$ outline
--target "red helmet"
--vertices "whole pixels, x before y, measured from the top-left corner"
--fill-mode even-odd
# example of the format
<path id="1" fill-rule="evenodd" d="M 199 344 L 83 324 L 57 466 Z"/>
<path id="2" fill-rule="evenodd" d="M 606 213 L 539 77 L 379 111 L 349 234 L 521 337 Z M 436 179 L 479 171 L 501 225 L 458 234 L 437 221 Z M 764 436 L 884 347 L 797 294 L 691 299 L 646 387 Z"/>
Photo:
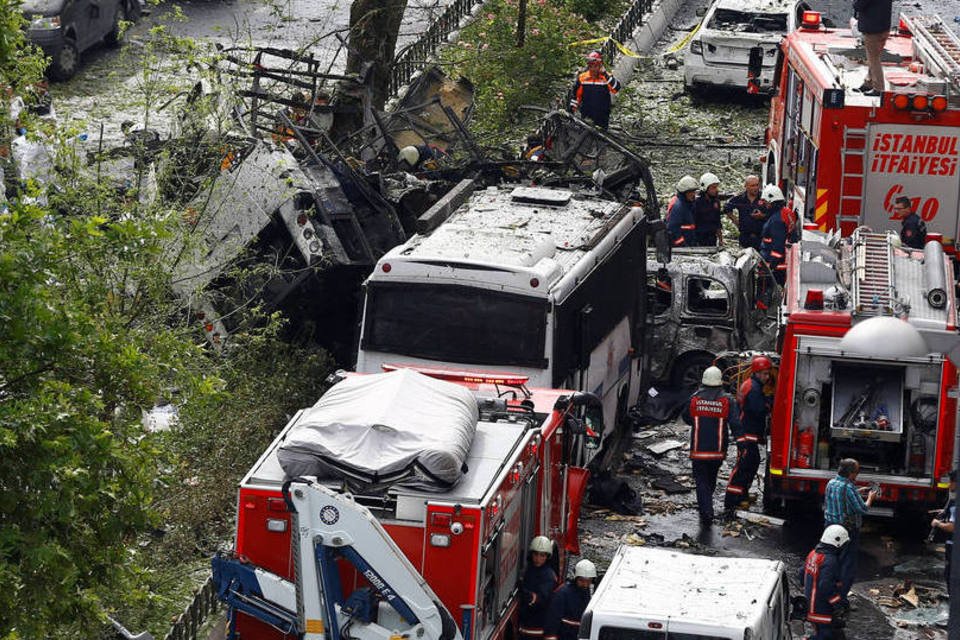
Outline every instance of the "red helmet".
<path id="1" fill-rule="evenodd" d="M 602 54 L 598 51 L 591 51 L 586 57 L 587 62 L 601 62 L 601 64 L 603 60 L 602 58 Z"/>
<path id="2" fill-rule="evenodd" d="M 751 369 L 753 373 L 758 373 L 758 372 L 772 369 L 773 365 L 772 361 L 766 356 L 754 356 L 751 362 Z"/>

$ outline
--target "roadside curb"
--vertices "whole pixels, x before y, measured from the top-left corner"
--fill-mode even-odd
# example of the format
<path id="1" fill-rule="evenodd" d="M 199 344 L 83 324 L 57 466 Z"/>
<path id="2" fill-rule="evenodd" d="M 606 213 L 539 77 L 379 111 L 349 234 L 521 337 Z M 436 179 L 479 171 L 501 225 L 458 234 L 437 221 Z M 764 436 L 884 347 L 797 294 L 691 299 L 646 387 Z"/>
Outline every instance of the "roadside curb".
<path id="1" fill-rule="evenodd" d="M 684 0 L 662 0 L 650 13 L 644 23 L 634 31 L 629 44 L 625 43 L 638 53 L 648 53 L 662 36 L 680 8 L 684 4 Z M 639 60 L 629 56 L 621 56 L 613 70 L 614 75 L 627 82 L 632 76 Z"/>

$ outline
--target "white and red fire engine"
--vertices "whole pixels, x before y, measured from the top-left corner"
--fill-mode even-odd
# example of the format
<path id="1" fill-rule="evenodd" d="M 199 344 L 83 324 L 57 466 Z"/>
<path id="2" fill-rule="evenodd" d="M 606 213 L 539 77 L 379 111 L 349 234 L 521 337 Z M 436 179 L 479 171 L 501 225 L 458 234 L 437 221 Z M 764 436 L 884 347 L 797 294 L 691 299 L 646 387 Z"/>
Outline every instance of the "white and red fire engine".
<path id="1" fill-rule="evenodd" d="M 534 535 L 546 535 L 556 543 L 552 560 L 561 573 L 568 552 L 578 553 L 577 521 L 588 472 L 569 463 L 582 455 L 583 438 L 574 437 L 603 417 L 597 396 L 556 390 L 527 390 L 525 378 L 437 368 L 344 377 L 313 407 L 298 412 L 243 479 L 239 491 L 235 556 L 214 559 L 214 573 L 221 599 L 229 605 L 232 636 L 246 640 L 308 638 L 384 640 L 403 637 L 432 640 L 517 638 L 517 582 L 524 569 L 527 547 Z M 406 402 L 405 419 L 429 434 L 424 444 L 403 445 L 418 455 L 435 448 L 430 438 L 445 427 L 437 417 L 438 394 L 449 395 L 449 388 L 467 398 L 476 422 L 457 483 L 427 490 L 420 483 L 390 482 L 404 474 L 384 469 L 367 477 L 374 489 L 358 490 L 348 464 L 328 452 L 319 456 L 327 466 L 344 472 L 342 478 L 294 479 L 285 469 L 284 448 L 318 425 L 312 416 L 319 407 L 340 406 L 353 395 L 347 415 L 368 419 L 368 406 L 379 406 L 372 418 L 373 430 L 381 434 L 393 428 L 393 399 Z M 357 381 L 405 376 L 388 394 L 357 391 Z M 361 446 L 367 436 L 346 437 L 347 450 Z M 335 392 L 343 392 L 334 403 L 328 401 Z"/>
<path id="2" fill-rule="evenodd" d="M 857 458 L 862 470 L 857 482 L 879 485 L 881 492 L 877 507 L 900 509 L 942 504 L 953 462 L 957 414 L 957 311 L 952 263 L 939 242 L 929 241 L 923 251 L 899 247 L 897 234 L 857 229 L 850 237 L 806 231 L 801 241 L 788 249 L 788 276 L 780 330 L 781 362 L 771 418 L 764 506 L 772 511 L 784 506 L 785 500 L 818 498 L 842 458 Z"/>
<path id="3" fill-rule="evenodd" d="M 892 206 L 898 196 L 908 196 L 930 232 L 956 239 L 960 213 L 960 39 L 936 16 L 904 16 L 887 41 L 883 57 L 887 90 L 877 97 L 859 91 L 867 72 L 863 42 L 849 29 L 825 28 L 816 12 L 805 12 L 800 28 L 783 39 L 776 81 L 779 88 L 771 103 L 763 176 L 767 183 L 780 184 L 797 211 L 821 230 L 840 229 L 845 236 L 862 224 L 878 231 L 901 228 Z"/>

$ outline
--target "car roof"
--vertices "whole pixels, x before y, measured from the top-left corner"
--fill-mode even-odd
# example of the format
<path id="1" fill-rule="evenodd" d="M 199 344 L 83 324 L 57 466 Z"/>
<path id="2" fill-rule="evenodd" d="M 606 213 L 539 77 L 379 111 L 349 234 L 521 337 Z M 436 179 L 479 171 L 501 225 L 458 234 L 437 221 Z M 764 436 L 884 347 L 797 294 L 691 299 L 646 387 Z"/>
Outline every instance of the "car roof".
<path id="1" fill-rule="evenodd" d="M 786 13 L 792 11 L 796 4 L 796 0 L 717 0 L 715 9 L 725 9 L 738 11 L 746 13 Z"/>

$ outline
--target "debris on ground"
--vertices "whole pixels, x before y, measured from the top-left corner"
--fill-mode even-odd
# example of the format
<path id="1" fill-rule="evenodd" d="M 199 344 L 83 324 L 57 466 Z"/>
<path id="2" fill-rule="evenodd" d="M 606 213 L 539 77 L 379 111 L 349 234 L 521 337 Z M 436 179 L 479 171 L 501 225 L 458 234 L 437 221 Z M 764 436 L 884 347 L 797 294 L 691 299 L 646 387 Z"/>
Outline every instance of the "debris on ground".
<path id="1" fill-rule="evenodd" d="M 682 441 L 670 439 L 646 445 L 646 449 L 659 456 L 671 450 L 683 447 L 685 443 Z"/>
<path id="2" fill-rule="evenodd" d="M 738 517 L 752 523 L 767 526 L 774 526 L 783 527 L 785 520 L 764 514 L 741 510 L 736 511 L 737 518 Z"/>

